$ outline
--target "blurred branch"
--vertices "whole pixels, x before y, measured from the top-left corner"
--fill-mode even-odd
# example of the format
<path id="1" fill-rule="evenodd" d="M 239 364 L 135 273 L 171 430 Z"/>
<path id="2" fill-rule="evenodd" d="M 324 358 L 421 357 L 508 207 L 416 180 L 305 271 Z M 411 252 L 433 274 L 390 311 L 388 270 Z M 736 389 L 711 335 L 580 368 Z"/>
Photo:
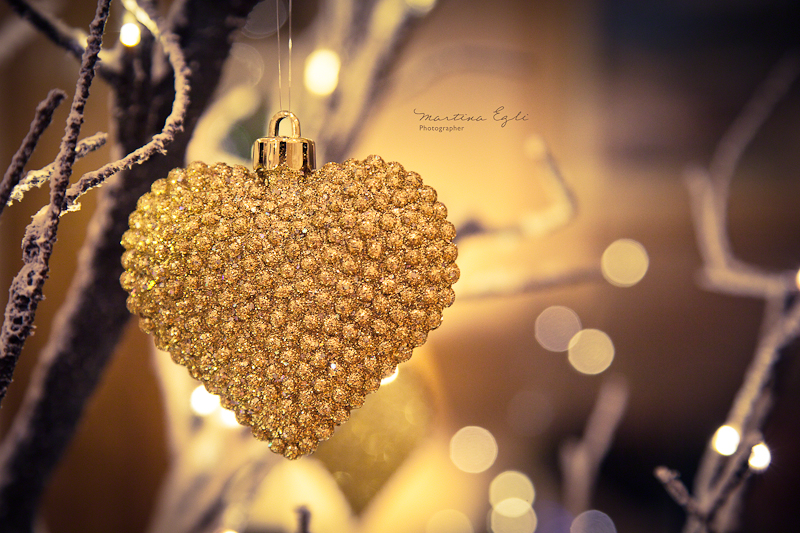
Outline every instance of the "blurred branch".
<path id="1" fill-rule="evenodd" d="M 87 40 L 87 36 L 82 30 L 69 27 L 60 20 L 38 9 L 25 0 L 6 0 L 13 10 L 21 17 L 29 22 L 51 41 L 67 51 L 77 59 L 82 60 Z M 116 74 L 103 63 L 98 68 L 98 72 L 104 79 L 112 80 Z"/>
<path id="2" fill-rule="evenodd" d="M 567 510 L 575 516 L 589 509 L 593 490 L 599 471 L 600 465 L 610 449 L 614 434 L 622 418 L 627 405 L 628 395 L 627 382 L 620 376 L 612 376 L 602 384 L 593 410 L 588 419 L 583 438 L 579 441 L 569 440 L 560 447 L 560 462 L 563 478 L 563 501 Z"/>
<path id="3" fill-rule="evenodd" d="M 0 184 L 0 213 L 1 215 L 14 189 L 20 181 L 24 167 L 28 162 L 42 134 L 51 122 L 54 111 L 66 97 L 66 93 L 58 89 L 53 89 L 48 94 L 46 98 L 38 105 L 30 128 L 21 145 L 13 156 L 10 164 Z"/>
<path id="4" fill-rule="evenodd" d="M 148 533 L 210 532 L 228 529 L 244 531 L 248 522 L 250 509 L 263 479 L 268 472 L 281 458 L 268 450 L 266 443 L 253 438 L 248 428 L 241 426 L 230 428 L 221 423 L 220 411 L 201 417 L 191 411 L 190 400 L 191 394 L 198 384 L 182 366 L 174 364 L 168 353 L 159 351 L 153 347 L 153 361 L 163 394 L 171 464 L 162 486 Z"/>
<path id="5" fill-rule="evenodd" d="M 746 483 L 751 475 L 747 463 L 752 447 L 760 442 L 762 429 L 772 405 L 775 367 L 785 346 L 800 336 L 800 302 L 797 298 L 796 272 L 771 272 L 756 266 L 747 264 L 735 257 L 731 249 L 727 226 L 730 183 L 743 153 L 800 73 L 800 56 L 790 54 L 778 63 L 722 138 L 712 158 L 708 170 L 693 168 L 685 174 L 691 200 L 694 228 L 703 262 L 704 281 L 709 289 L 722 294 L 759 297 L 766 301 L 762 327 L 753 359 L 730 409 L 726 423 L 743 435 L 736 452 L 731 457 L 725 457 L 709 446 L 702 457 L 693 487 L 694 495 L 687 500 L 665 473 L 667 469 L 660 467 L 656 474 L 672 495 L 690 513 L 683 533 L 724 533 L 735 529 Z"/>

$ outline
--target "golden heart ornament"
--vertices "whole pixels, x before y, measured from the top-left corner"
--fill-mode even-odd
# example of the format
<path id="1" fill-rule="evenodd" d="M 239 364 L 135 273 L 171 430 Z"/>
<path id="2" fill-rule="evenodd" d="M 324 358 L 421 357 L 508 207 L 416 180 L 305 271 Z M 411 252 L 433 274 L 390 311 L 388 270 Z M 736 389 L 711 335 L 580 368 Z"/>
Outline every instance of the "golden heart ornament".
<path id="1" fill-rule="evenodd" d="M 411 357 L 413 348 L 425 343 L 428 332 L 441 324 L 443 309 L 454 302 L 453 284 L 459 277 L 454 227 L 434 188 L 424 185 L 419 174 L 376 156 L 326 165 L 314 171 L 314 142 L 299 137 L 299 122 L 292 113 L 280 112 L 270 122 L 271 137 L 257 140 L 254 149 L 255 171 L 239 165 L 193 163 L 158 180 L 139 200 L 122 240 L 124 248 L 121 284 L 129 294 L 127 304 L 145 332 L 154 334 L 156 345 L 181 364 L 245 424 L 274 451 L 292 459 L 310 453 L 363 403 L 366 395 L 378 389 L 382 379 Z M 278 137 L 278 121 L 292 119 L 292 137 Z"/>

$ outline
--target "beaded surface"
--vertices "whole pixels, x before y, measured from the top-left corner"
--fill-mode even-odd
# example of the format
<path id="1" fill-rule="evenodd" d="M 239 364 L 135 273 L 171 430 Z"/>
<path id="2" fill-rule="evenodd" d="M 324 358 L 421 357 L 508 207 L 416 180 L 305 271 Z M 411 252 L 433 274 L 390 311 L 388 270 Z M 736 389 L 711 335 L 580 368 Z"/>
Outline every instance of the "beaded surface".
<path id="1" fill-rule="evenodd" d="M 182 365 L 212 393 L 220 395 L 223 406 L 234 411 L 239 422 L 250 427 L 257 438 L 268 441 L 272 450 L 291 459 L 310 453 L 350 416 L 350 410 L 361 406 L 367 394 L 378 389 L 381 379 L 411 357 L 413 348 L 425 343 L 428 332 L 441 324 L 442 310 L 454 302 L 453 284 L 459 276 L 454 226 L 446 220 L 447 209 L 417 173 L 405 171 L 401 165 L 372 156 L 364 160 L 329 163 L 308 176 L 282 166 L 274 170 L 255 172 L 241 166 L 191 164 L 185 169 L 175 169 L 140 199 L 124 238 L 122 287 L 129 292 L 128 308 L 140 317 L 140 328 L 155 336 L 157 346 Z"/>

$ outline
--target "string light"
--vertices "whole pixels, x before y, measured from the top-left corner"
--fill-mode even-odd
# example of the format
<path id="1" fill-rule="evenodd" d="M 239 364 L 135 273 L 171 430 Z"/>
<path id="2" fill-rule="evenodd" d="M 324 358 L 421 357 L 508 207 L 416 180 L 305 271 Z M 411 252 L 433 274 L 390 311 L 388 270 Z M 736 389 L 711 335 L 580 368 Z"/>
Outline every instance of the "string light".
<path id="1" fill-rule="evenodd" d="M 497 512 L 505 516 L 518 517 L 527 513 L 535 498 L 535 490 L 532 482 L 525 474 L 515 471 L 505 471 L 494 478 L 490 484 L 489 493 L 489 499 L 492 506 Z"/>
<path id="2" fill-rule="evenodd" d="M 135 47 L 140 43 L 141 37 L 141 31 L 139 25 L 135 22 L 125 22 L 120 29 L 120 42 L 127 47 Z"/>
<path id="3" fill-rule="evenodd" d="M 228 409 L 220 408 L 219 413 L 220 420 L 223 426 L 233 428 L 241 427 L 237 420 L 234 412 Z"/>
<path id="4" fill-rule="evenodd" d="M 394 368 L 396 369 L 389 375 L 381 380 L 381 386 L 391 383 L 397 379 L 399 371 L 399 366 Z"/>
<path id="5" fill-rule="evenodd" d="M 771 453 L 766 444 L 762 442 L 752 447 L 748 463 L 751 469 L 755 471 L 763 471 L 767 469 L 771 462 Z"/>
<path id="6" fill-rule="evenodd" d="M 495 508 L 491 511 L 489 520 L 492 533 L 534 533 L 538 524 L 538 517 L 532 508 L 528 506 L 525 512 L 518 516 L 512 516 L 504 515 Z"/>
<path id="7" fill-rule="evenodd" d="M 726 456 L 730 456 L 737 450 L 740 440 L 740 435 L 737 429 L 729 425 L 723 425 L 717 429 L 712 439 L 712 446 L 715 451 L 721 455 Z"/>

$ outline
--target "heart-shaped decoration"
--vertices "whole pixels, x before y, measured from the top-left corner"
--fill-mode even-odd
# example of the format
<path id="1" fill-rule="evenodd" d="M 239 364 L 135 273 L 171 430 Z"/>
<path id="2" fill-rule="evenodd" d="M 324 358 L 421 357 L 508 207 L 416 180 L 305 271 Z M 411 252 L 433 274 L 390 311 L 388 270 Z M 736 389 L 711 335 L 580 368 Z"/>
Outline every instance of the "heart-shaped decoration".
<path id="1" fill-rule="evenodd" d="M 311 452 L 341 424 L 400 362 L 406 361 L 442 319 L 442 310 L 454 302 L 453 284 L 459 276 L 454 226 L 446 220 L 446 209 L 433 188 L 423 184 L 419 175 L 373 155 L 364 160 L 329 163 L 312 173 L 281 166 L 253 171 L 243 167 L 195 162 L 156 181 L 129 218 L 130 228 L 124 235 L 122 286 L 129 292 L 128 308 L 140 317 L 140 328 L 154 335 L 157 346 L 182 365 L 211 392 L 220 395 L 223 406 L 234 411 L 239 422 L 251 427 L 255 437 L 268 441 L 272 450 L 292 459 Z"/>

